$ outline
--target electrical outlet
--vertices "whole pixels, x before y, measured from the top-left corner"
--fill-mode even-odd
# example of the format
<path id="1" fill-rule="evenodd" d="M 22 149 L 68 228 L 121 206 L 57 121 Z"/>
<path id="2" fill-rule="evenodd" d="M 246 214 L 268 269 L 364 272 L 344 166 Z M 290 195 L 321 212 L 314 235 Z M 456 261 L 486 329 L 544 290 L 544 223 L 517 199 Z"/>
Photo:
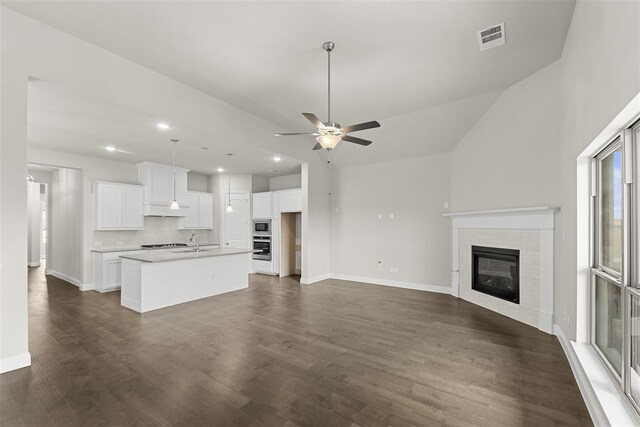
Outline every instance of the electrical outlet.
<path id="1" fill-rule="evenodd" d="M 389 219 L 392 220 L 396 217 L 395 216 L 394 213 L 390 213 L 389 215 Z"/>
<path id="2" fill-rule="evenodd" d="M 449 208 L 449 203 L 448 202 L 444 202 L 444 206 L 445 210 L 447 208 Z"/>
<path id="3" fill-rule="evenodd" d="M 380 213 L 378 213 L 377 218 L 378 216 L 378 220 L 382 220 L 382 214 Z"/>

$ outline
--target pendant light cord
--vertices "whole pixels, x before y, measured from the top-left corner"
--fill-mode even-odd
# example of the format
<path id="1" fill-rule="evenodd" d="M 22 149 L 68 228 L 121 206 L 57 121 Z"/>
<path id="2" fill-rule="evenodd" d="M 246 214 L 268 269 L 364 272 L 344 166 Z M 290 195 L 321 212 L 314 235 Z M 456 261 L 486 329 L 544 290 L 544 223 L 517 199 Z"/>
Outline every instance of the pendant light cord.
<path id="1" fill-rule="evenodd" d="M 173 196 L 174 202 L 176 199 L 176 162 L 175 151 L 175 147 L 176 139 L 172 140 L 173 144 Z"/>

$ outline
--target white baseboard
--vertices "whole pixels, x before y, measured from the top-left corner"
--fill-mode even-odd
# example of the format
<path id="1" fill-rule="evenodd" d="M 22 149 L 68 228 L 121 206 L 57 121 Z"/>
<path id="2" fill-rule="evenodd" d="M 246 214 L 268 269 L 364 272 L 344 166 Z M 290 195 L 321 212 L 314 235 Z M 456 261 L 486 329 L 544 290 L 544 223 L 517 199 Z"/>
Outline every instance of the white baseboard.
<path id="1" fill-rule="evenodd" d="M 41 265 L 39 261 L 35 261 L 37 262 L 30 262 L 28 263 L 28 267 L 40 267 L 40 265 Z"/>
<path id="2" fill-rule="evenodd" d="M 60 279 L 68 282 L 78 287 L 79 288 L 81 288 L 81 284 L 80 280 L 77 279 L 60 272 L 53 270 L 46 270 L 45 273 L 47 275 L 51 275 Z"/>
<path id="3" fill-rule="evenodd" d="M 330 274 L 324 274 L 322 275 L 315 276 L 309 277 L 305 276 L 301 277 L 300 282 L 302 284 L 311 284 L 332 278 Z"/>
<path id="4" fill-rule="evenodd" d="M 125 297 L 121 297 L 121 305 L 134 311 L 141 313 L 141 303 Z"/>
<path id="5" fill-rule="evenodd" d="M 3 373 L 30 366 L 31 364 L 31 356 L 29 352 L 27 353 L 0 359 L 0 374 Z"/>
<path id="6" fill-rule="evenodd" d="M 80 290 L 83 291 L 95 290 L 94 284 L 92 283 L 84 283 L 79 286 Z"/>
<path id="7" fill-rule="evenodd" d="M 451 294 L 451 287 L 447 286 L 442 286 L 430 285 L 421 283 L 400 281 L 369 277 L 337 274 L 331 274 L 330 278 L 339 280 L 343 280 L 387 286 L 410 289 L 425 291 L 429 292 Z"/>

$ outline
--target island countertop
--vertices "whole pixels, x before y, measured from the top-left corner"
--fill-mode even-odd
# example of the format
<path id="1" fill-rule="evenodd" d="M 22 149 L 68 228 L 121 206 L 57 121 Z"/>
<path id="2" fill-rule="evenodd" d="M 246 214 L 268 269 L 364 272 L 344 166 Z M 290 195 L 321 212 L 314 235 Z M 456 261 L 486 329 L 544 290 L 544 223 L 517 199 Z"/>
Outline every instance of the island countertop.
<path id="1" fill-rule="evenodd" d="M 185 249 L 183 251 L 179 251 L 159 253 L 134 254 L 122 255 L 119 258 L 149 263 L 155 263 L 195 259 L 199 258 L 214 257 L 241 254 L 246 254 L 253 253 L 252 249 L 218 248 L 205 248 L 200 250 L 199 253 L 191 249 Z"/>
<path id="2" fill-rule="evenodd" d="M 172 249 L 179 250 L 183 248 L 186 250 L 187 249 L 195 247 L 192 245 L 176 247 L 156 248 L 143 248 L 139 245 L 137 246 L 123 246 L 115 247 L 95 248 L 91 249 L 91 252 L 102 253 L 122 252 L 135 251 L 148 251 L 163 250 Z M 219 246 L 219 243 L 200 243 L 200 247 L 215 246 Z"/>

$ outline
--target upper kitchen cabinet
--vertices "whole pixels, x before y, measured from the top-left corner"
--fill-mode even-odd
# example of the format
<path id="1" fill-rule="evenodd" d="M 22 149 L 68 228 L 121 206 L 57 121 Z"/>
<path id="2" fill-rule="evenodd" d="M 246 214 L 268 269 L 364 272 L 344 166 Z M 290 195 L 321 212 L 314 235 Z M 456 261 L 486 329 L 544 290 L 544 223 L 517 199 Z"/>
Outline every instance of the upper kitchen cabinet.
<path id="1" fill-rule="evenodd" d="M 266 192 L 262 193 L 253 193 L 253 219 L 266 219 L 272 217 L 272 192 Z"/>
<path id="2" fill-rule="evenodd" d="M 137 165 L 138 169 L 138 181 L 145 187 L 144 198 L 144 216 L 173 216 L 182 217 L 187 215 L 187 209 L 189 205 L 187 194 L 187 174 L 190 169 L 179 168 L 175 168 L 175 197 L 181 209 L 173 210 L 169 209 L 170 204 L 174 197 L 174 170 L 173 166 L 159 164 L 147 162 L 144 162 Z"/>
<path id="3" fill-rule="evenodd" d="M 98 181 L 94 183 L 94 230 L 140 230 L 144 228 L 143 208 L 144 190 L 143 186 L 108 182 Z"/>
<path id="4" fill-rule="evenodd" d="M 185 209 L 185 216 L 180 220 L 179 229 L 213 229 L 213 194 L 201 192 L 187 192 L 187 199 L 189 207 Z"/>
<path id="5" fill-rule="evenodd" d="M 274 192 L 274 217 L 279 217 L 281 212 L 302 212 L 302 189 L 292 189 L 290 190 L 283 190 Z"/>

